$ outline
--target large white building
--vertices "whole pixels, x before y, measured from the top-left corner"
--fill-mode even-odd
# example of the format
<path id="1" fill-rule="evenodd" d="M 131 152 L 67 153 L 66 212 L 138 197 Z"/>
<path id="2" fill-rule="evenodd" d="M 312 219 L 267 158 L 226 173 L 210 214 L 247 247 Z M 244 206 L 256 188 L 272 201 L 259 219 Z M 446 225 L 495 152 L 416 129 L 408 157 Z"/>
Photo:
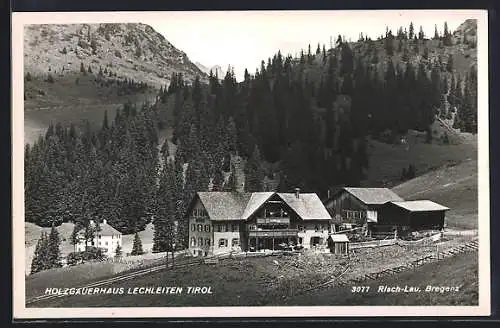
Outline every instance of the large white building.
<path id="1" fill-rule="evenodd" d="M 329 234 L 332 230 L 332 219 L 317 195 L 313 193 L 302 193 L 297 189 L 295 193 L 257 192 L 198 192 L 191 203 L 187 215 L 189 219 L 189 252 L 195 256 L 207 256 L 221 254 L 233 251 L 257 251 L 276 250 L 287 245 L 292 245 L 318 249 L 326 248 Z"/>
<path id="2" fill-rule="evenodd" d="M 86 246 L 91 246 L 99 248 L 103 251 L 103 254 L 109 257 L 115 256 L 116 249 L 119 244 L 122 248 L 122 234 L 117 230 L 107 223 L 105 218 L 102 223 L 99 224 L 98 229 L 99 230 L 95 232 L 93 241 L 89 240 L 87 245 L 84 237 L 85 229 L 80 230 L 78 234 L 78 242 L 76 246 L 76 252 L 85 251 Z M 90 222 L 91 226 L 96 227 L 95 221 L 91 220 Z"/>

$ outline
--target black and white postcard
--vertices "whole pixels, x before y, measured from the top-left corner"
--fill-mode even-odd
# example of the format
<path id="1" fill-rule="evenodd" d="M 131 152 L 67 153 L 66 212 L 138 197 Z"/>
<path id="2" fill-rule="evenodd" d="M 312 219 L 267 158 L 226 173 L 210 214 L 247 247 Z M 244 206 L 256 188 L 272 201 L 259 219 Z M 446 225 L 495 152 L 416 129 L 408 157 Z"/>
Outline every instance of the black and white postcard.
<path id="1" fill-rule="evenodd" d="M 473 316 L 490 314 L 488 71 L 488 33 L 486 10 L 443 10 L 363 11 L 235 11 L 12 13 L 13 71 L 13 237 L 14 318 L 164 317 L 169 318 L 312 316 Z"/>

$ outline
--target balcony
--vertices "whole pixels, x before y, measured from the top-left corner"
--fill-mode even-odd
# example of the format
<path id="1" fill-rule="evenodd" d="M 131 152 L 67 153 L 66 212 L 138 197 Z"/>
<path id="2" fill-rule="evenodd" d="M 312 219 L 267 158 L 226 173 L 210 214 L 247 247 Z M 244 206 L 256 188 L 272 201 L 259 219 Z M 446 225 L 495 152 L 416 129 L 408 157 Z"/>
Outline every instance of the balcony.
<path id="1" fill-rule="evenodd" d="M 262 229 L 258 230 L 250 230 L 248 233 L 249 237 L 268 237 L 270 238 L 275 237 L 296 237 L 299 230 L 297 229 Z"/>
<path id="2" fill-rule="evenodd" d="M 290 223 L 290 218 L 288 217 L 267 217 L 263 218 L 257 218 L 256 221 L 257 225 L 289 225 Z"/>

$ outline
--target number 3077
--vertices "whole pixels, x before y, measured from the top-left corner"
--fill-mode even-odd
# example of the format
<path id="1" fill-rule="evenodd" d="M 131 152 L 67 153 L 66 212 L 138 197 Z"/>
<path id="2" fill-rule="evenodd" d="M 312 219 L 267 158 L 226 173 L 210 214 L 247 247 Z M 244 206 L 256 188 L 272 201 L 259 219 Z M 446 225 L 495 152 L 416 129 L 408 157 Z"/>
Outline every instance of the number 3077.
<path id="1" fill-rule="evenodd" d="M 370 286 L 354 286 L 351 288 L 351 292 L 356 293 L 365 293 L 369 291 L 370 290 Z"/>

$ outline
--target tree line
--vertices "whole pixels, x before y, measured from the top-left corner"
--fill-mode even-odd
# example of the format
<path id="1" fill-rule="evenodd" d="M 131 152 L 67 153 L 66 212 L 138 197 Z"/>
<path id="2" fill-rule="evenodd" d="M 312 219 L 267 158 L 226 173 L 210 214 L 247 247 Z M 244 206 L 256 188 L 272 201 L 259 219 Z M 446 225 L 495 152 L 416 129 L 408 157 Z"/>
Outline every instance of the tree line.
<path id="1" fill-rule="evenodd" d="M 279 52 L 265 62 L 251 75 L 246 69 L 243 82 L 237 83 L 233 71 L 229 70 L 223 79 L 211 74 L 207 85 L 201 83 L 198 77 L 192 84 L 185 83 L 181 74 L 174 74 L 168 87 L 161 88 L 155 103 L 137 107 L 129 103 L 117 111 L 114 119 L 109 119 L 106 112 L 100 129 L 92 130 L 88 124 L 81 128 L 54 123 L 33 146 L 27 145 L 25 151 L 26 220 L 44 226 L 70 221 L 84 225 L 91 219 L 98 221 L 104 218 L 122 233 L 132 233 L 142 230 L 149 221 L 155 225 L 154 252 L 172 249 L 173 245 L 187 246 L 187 224 L 185 213 L 196 191 L 237 190 L 242 179 L 234 161 L 239 157 L 244 165 L 244 191 L 264 191 L 264 178 L 275 180 L 278 191 L 289 191 L 296 187 L 325 196 L 330 188 L 337 185 L 360 185 L 369 166 L 368 136 L 381 139 L 388 135 L 393 139 L 411 129 L 428 132 L 444 101 L 456 104 L 465 129 L 473 129 L 473 120 L 464 108 L 473 112 L 476 74 L 470 73 L 463 89 L 455 80 L 455 75 L 443 71 L 436 65 L 430 69 L 425 63 L 396 63 L 389 57 L 374 66 L 371 57 L 354 52 L 350 44 L 339 38 L 335 49 L 302 52 L 299 58 L 284 56 Z M 159 140 L 159 131 L 169 125 L 169 119 L 173 128 L 173 139 Z"/>

